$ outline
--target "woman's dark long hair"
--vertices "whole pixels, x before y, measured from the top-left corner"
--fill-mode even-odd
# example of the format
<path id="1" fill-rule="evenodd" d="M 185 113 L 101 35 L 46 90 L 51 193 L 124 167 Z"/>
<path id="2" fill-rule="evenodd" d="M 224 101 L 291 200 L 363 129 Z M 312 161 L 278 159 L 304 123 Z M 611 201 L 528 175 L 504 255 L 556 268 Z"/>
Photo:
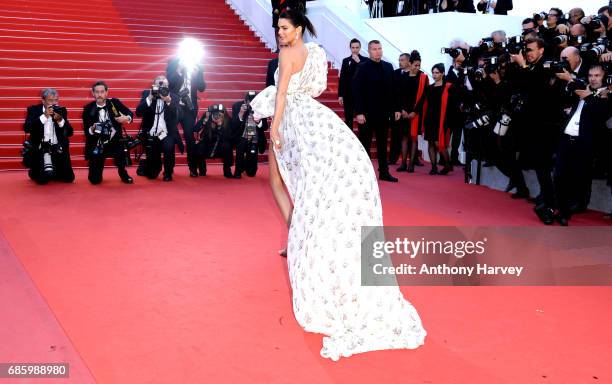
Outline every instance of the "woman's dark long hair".
<path id="1" fill-rule="evenodd" d="M 415 50 L 414 50 L 410 53 L 409 57 L 409 61 L 411 64 L 415 62 L 416 61 L 421 61 L 421 57 L 419 51 Z"/>
<path id="2" fill-rule="evenodd" d="M 308 32 L 312 37 L 317 37 L 316 30 L 311 22 L 305 14 L 297 10 L 290 9 L 285 11 L 280 14 L 279 19 L 285 19 L 289 21 L 291 25 L 295 27 L 295 28 L 299 27 L 303 27 L 303 32 Z"/>

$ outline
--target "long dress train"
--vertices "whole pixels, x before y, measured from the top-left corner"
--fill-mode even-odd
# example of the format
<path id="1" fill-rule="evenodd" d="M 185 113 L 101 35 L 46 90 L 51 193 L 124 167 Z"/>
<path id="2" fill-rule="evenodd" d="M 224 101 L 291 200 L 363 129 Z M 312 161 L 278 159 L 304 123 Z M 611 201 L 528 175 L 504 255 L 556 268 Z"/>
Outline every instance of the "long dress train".
<path id="1" fill-rule="evenodd" d="M 365 351 L 405 348 L 413 349 L 423 344 L 426 334 L 416 309 L 405 299 L 397 286 L 361 286 L 361 226 L 383 226 L 381 201 L 376 177 L 371 162 L 357 137 L 334 112 L 314 99 L 326 89 L 328 64 L 324 49 L 313 43 L 307 43 L 308 54 L 303 69 L 291 77 L 288 89 L 286 105 L 279 131 L 283 141 L 281 149 L 275 151 L 279 170 L 294 205 L 289 233 L 287 259 L 292 292 L 293 309 L 297 321 L 307 331 L 325 334 L 321 356 L 335 360 Z M 275 108 L 276 86 L 269 86 L 250 103 L 257 118 L 272 116 Z M 274 78 L 278 85 L 278 70 Z"/>

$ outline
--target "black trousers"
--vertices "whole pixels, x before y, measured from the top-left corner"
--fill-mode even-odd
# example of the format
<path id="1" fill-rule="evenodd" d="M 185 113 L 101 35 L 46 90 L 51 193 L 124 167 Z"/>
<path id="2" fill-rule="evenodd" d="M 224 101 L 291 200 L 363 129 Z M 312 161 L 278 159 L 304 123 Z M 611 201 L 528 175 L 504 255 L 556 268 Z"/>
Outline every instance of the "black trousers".
<path id="1" fill-rule="evenodd" d="M 568 135 L 563 135 L 560 141 L 556 159 L 554 177 L 555 189 L 559 211 L 562 217 L 567 218 L 571 217 L 570 207 L 574 204 L 587 208 L 590 198 L 590 194 L 592 181 L 593 159 L 593 143 L 577 137 L 573 138 Z"/>
<path id="2" fill-rule="evenodd" d="M 229 141 L 221 141 L 215 150 L 211 155 L 212 147 L 208 146 L 203 140 L 197 144 L 195 144 L 194 151 L 196 169 L 199 169 L 200 173 L 206 174 L 206 160 L 209 159 L 218 158 L 222 159 L 224 173 L 231 172 L 231 167 L 233 164 L 233 158 L 232 143 Z"/>
<path id="3" fill-rule="evenodd" d="M 33 154 L 33 162 L 31 167 L 28 172 L 29 178 L 39 184 L 47 184 L 49 181 L 54 180 L 69 183 L 74 181 L 75 177 L 71 163 L 70 155 L 67 147 L 62 154 L 52 154 L 51 159 L 55 170 L 53 175 L 50 175 L 44 172 L 43 157 L 43 153 L 38 151 Z"/>
<path id="4" fill-rule="evenodd" d="M 163 155 L 163 164 L 164 176 L 172 176 L 175 163 L 175 144 L 174 139 L 168 136 L 161 140 L 154 138 L 146 148 L 146 161 L 145 174 L 148 178 L 153 179 L 157 178 L 162 169 L 162 153 Z"/>
<path id="5" fill-rule="evenodd" d="M 459 149 L 462 140 L 463 126 L 460 122 L 453 122 L 450 128 L 451 130 L 451 162 L 458 162 L 459 156 Z"/>
<path id="6" fill-rule="evenodd" d="M 196 170 L 197 164 L 195 157 L 194 152 L 195 141 L 193 131 L 197 116 L 197 111 L 193 110 L 189 110 L 186 106 L 180 106 L 179 114 L 179 118 L 178 122 L 182 127 L 186 146 L 187 158 L 188 165 L 190 170 Z"/>
<path id="7" fill-rule="evenodd" d="M 244 170 L 248 177 L 255 177 L 258 167 L 258 159 L 257 146 L 249 143 L 249 140 L 245 138 L 240 138 L 240 139 L 236 146 L 236 161 L 235 174 L 240 175 Z M 250 152 L 254 149 L 255 153 Z"/>
<path id="8" fill-rule="evenodd" d="M 344 112 L 344 117 L 345 123 L 352 131 L 353 129 L 354 115 L 354 105 L 352 101 L 353 100 L 347 99 L 345 97 L 343 106 Z"/>
<path id="9" fill-rule="evenodd" d="M 517 154 L 516 148 L 514 144 L 514 138 L 509 135 L 501 137 L 495 135 L 498 143 L 494 143 L 497 150 L 493 152 L 494 155 L 493 160 L 498 169 L 506 176 L 509 178 L 511 183 L 517 188 L 517 192 L 527 192 L 528 190 L 522 170 L 516 156 Z"/>
<path id="10" fill-rule="evenodd" d="M 381 118 L 376 119 L 366 116 L 366 124 L 360 125 L 358 126 L 359 132 L 359 139 L 366 150 L 369 157 L 370 155 L 370 149 L 372 145 L 372 141 L 374 134 L 376 135 L 377 153 L 377 157 L 379 165 L 379 175 L 386 175 L 389 173 L 389 169 L 387 161 L 387 146 L 389 126 L 389 119 Z"/>
<path id="11" fill-rule="evenodd" d="M 113 157 L 114 163 L 118 169 L 119 176 L 123 177 L 127 176 L 125 158 L 122 146 L 115 142 L 104 145 L 102 154 L 98 155 L 89 154 L 89 158 L 88 167 L 89 168 L 88 177 L 89 181 L 93 184 L 100 184 L 103 179 L 103 171 L 106 158 Z"/>

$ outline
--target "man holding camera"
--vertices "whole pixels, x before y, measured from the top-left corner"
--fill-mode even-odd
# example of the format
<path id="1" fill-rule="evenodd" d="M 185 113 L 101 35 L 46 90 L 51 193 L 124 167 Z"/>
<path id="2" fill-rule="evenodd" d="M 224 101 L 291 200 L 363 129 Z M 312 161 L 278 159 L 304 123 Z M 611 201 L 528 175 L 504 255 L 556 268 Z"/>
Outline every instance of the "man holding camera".
<path id="1" fill-rule="evenodd" d="M 187 159 L 191 177 L 197 177 L 197 166 L 194 155 L 194 125 L 196 121 L 198 113 L 198 101 L 197 92 L 204 92 L 206 87 L 202 66 L 199 64 L 189 63 L 179 58 L 174 58 L 169 63 L 167 69 L 167 77 L 171 93 L 178 95 L 179 99 L 179 108 L 178 121 L 182 127 L 187 149 Z"/>
<path id="2" fill-rule="evenodd" d="M 387 159 L 387 143 L 390 120 L 398 121 L 401 116 L 394 93 L 393 75 L 394 71 L 392 65 L 382 59 L 382 44 L 377 40 L 373 40 L 368 43 L 369 60 L 362 61 L 358 66 L 352 84 L 356 117 L 359 125 L 359 138 L 369 156 L 373 135 L 376 134 L 379 175 L 379 180 L 392 182 L 396 182 L 399 180 L 390 174 Z"/>
<path id="3" fill-rule="evenodd" d="M 604 86 L 605 72 L 601 65 L 597 64 L 591 67 L 588 73 L 588 87 L 574 90 L 575 99 L 562 134 L 557 152 L 554 177 L 559 213 L 556 219 L 562 225 L 568 225 L 568 221 L 571 217 L 571 206 L 578 207 L 583 211 L 589 204 L 595 146 L 596 142 L 605 140 L 606 122 L 610 117 L 609 100 L 609 90 Z"/>
<path id="4" fill-rule="evenodd" d="M 140 137 L 144 142 L 146 157 L 144 175 L 151 179 L 157 178 L 162 168 L 161 156 L 163 152 L 164 181 L 171 181 L 175 162 L 175 145 L 180 139 L 177 127 L 179 102 L 178 95 L 170 93 L 168 81 L 166 77 L 162 75 L 156 77 L 150 90 L 143 91 L 141 100 L 136 110 L 136 115 L 142 118 Z"/>
<path id="5" fill-rule="evenodd" d="M 74 181 L 75 176 L 71 164 L 68 137 L 73 136 L 73 129 L 67 117 L 67 108 L 59 106 L 59 94 L 55 89 L 47 88 L 41 92 L 42 103 L 28 107 L 26 119 L 24 125 L 24 131 L 29 134 L 29 138 L 24 144 L 23 154 L 24 158 L 24 165 L 29 168 L 29 177 L 39 184 L 47 184 L 51 179 L 69 183 Z"/>
<path id="6" fill-rule="evenodd" d="M 234 178 L 241 178 L 242 172 L 246 171 L 247 176 L 252 177 L 256 175 L 258 163 L 258 154 L 264 154 L 266 147 L 266 139 L 264 131 L 267 127 L 267 120 L 264 119 L 258 122 L 255 121 L 252 109 L 249 104 L 257 94 L 255 91 L 249 91 L 245 96 L 244 100 L 234 103 L 232 109 L 231 132 L 235 135 L 236 147 L 236 162 Z"/>
<path id="7" fill-rule="evenodd" d="M 552 177 L 552 156 L 557 146 L 558 134 L 558 128 L 562 119 L 562 112 L 558 93 L 554 92 L 552 71 L 545 69 L 543 63 L 545 41 L 539 38 L 525 40 L 526 48 L 517 54 L 511 55 L 511 59 L 517 66 L 514 80 L 518 82 L 521 92 L 525 100 L 523 107 L 521 141 L 522 146 L 520 157 L 524 166 L 535 170 L 540 188 L 540 195 L 536 202 L 535 212 L 543 223 L 549 225 L 554 222 L 554 213 L 552 209 L 554 205 L 554 191 Z"/>
<path id="8" fill-rule="evenodd" d="M 92 91 L 95 101 L 88 104 L 84 107 L 82 117 L 86 141 L 85 156 L 89 163 L 89 170 L 88 179 L 93 185 L 102 183 L 105 158 L 112 156 L 117 167 L 120 178 L 125 184 L 133 184 L 133 179 L 128 174 L 126 168 L 126 159 L 124 155 L 124 146 L 122 141 L 123 133 L 123 124 L 130 124 L 133 119 L 133 113 L 117 98 L 108 98 L 108 85 L 102 81 L 98 81 L 92 87 Z"/>
<path id="9" fill-rule="evenodd" d="M 209 107 L 207 111 L 197 123 L 194 128 L 195 156 L 195 160 L 200 176 L 206 176 L 207 170 L 206 163 L 206 159 L 221 158 L 223 162 L 223 173 L 226 178 L 235 178 L 231 171 L 231 167 L 233 164 L 233 157 L 232 146 L 234 135 L 232 134 L 228 116 L 225 107 L 221 104 L 214 104 Z"/>

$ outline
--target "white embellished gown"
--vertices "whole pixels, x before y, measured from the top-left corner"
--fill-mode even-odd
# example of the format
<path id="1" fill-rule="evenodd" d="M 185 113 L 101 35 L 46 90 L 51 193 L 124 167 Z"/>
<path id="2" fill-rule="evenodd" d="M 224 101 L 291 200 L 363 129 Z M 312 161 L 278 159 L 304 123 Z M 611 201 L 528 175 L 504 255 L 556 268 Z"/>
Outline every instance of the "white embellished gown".
<path id="1" fill-rule="evenodd" d="M 287 257 L 292 293 L 293 310 L 297 321 L 306 331 L 324 334 L 321 356 L 334 360 L 367 351 L 404 348 L 413 349 L 423 344 L 426 334 L 416 309 L 405 299 L 397 286 L 361 286 L 361 226 L 383 226 L 382 210 L 377 180 L 370 159 L 356 136 L 334 112 L 314 99 L 326 89 L 328 64 L 324 50 L 314 43 L 306 43 L 308 53 L 304 68 L 290 78 L 286 103 L 279 130 L 283 142 L 281 148 L 274 151 L 280 172 L 294 205 L 288 238 Z M 250 103 L 258 119 L 273 116 L 277 86 L 269 86 Z M 278 85 L 278 69 L 274 77 Z"/>

